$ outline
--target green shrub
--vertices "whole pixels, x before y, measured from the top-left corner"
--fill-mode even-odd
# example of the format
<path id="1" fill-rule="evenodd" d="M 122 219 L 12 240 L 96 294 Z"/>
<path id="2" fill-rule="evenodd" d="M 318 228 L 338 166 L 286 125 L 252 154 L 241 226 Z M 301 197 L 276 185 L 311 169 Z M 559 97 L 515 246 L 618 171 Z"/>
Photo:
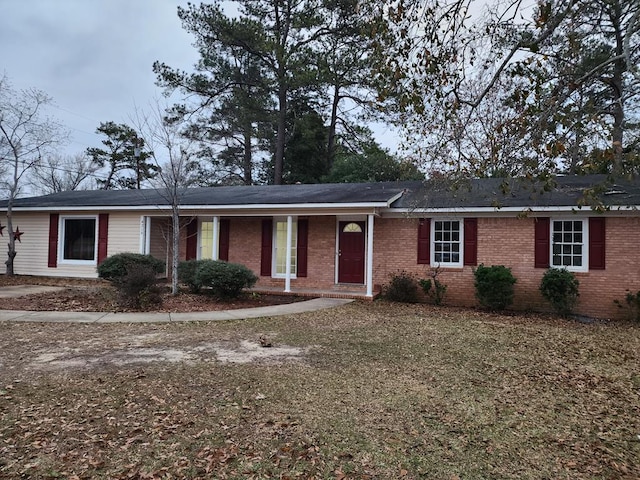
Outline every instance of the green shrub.
<path id="1" fill-rule="evenodd" d="M 415 276 L 405 271 L 401 271 L 391 276 L 389 284 L 384 287 L 384 297 L 393 301 L 407 303 L 414 303 L 418 302 L 418 284 Z"/>
<path id="2" fill-rule="evenodd" d="M 630 318 L 635 321 L 640 322 L 640 291 L 633 293 L 630 291 L 628 289 L 625 298 L 625 302 L 629 310 Z M 621 302 L 616 300 L 615 303 L 620 307 L 622 307 Z"/>
<path id="3" fill-rule="evenodd" d="M 474 270 L 475 282 L 476 296 L 483 307 L 493 310 L 503 310 L 513 303 L 515 278 L 512 273 L 510 268 L 502 265 L 497 265 L 486 267 L 482 264 Z"/>
<path id="4" fill-rule="evenodd" d="M 195 285 L 199 287 L 209 287 L 214 295 L 224 299 L 228 299 L 237 298 L 244 288 L 250 288 L 257 282 L 258 278 L 250 269 L 243 265 L 221 261 L 207 260 L 201 260 L 196 270 L 195 279 Z"/>
<path id="5" fill-rule="evenodd" d="M 577 302 L 579 294 L 578 288 L 579 282 L 573 273 L 565 269 L 551 268 L 545 272 L 541 282 L 540 290 L 544 298 L 549 301 L 556 312 L 565 317 L 571 313 Z"/>
<path id="6" fill-rule="evenodd" d="M 106 258 L 97 268 L 98 276 L 111 282 L 118 291 L 120 301 L 123 305 L 134 308 L 146 307 L 152 304 L 161 302 L 160 290 L 157 285 L 157 274 L 164 272 L 165 266 L 163 262 L 149 255 L 129 253 L 121 253 Z"/>
<path id="7" fill-rule="evenodd" d="M 178 270 L 178 277 L 180 282 L 187 285 L 192 293 L 196 293 L 200 291 L 201 285 L 197 283 L 196 278 L 196 273 L 201 260 L 187 260 L 179 263 Z"/>
<path id="8" fill-rule="evenodd" d="M 443 284 L 443 283 L 436 279 L 420 279 L 419 283 L 422 289 L 427 296 L 432 299 L 433 303 L 436 305 L 442 305 L 447 288 L 447 285 Z"/>
<path id="9" fill-rule="evenodd" d="M 146 308 L 152 305 L 162 303 L 162 298 L 160 293 L 160 289 L 157 284 L 157 279 L 156 272 L 150 265 L 143 265 L 138 268 L 132 269 L 124 276 L 120 277 L 116 286 L 118 290 L 121 304 L 135 309 Z"/>
<path id="10" fill-rule="evenodd" d="M 433 300 L 434 305 L 442 305 L 447 288 L 447 285 L 438 280 L 438 277 L 441 272 L 439 265 L 438 267 L 432 269 L 429 273 L 430 279 L 420 279 L 419 284 L 426 295 Z"/>
<path id="11" fill-rule="evenodd" d="M 97 270 L 99 277 L 115 283 L 119 282 L 123 278 L 131 271 L 142 268 L 147 267 L 157 274 L 165 272 L 165 263 L 152 256 L 132 253 L 119 253 L 106 258 L 103 262 L 98 265 Z"/>

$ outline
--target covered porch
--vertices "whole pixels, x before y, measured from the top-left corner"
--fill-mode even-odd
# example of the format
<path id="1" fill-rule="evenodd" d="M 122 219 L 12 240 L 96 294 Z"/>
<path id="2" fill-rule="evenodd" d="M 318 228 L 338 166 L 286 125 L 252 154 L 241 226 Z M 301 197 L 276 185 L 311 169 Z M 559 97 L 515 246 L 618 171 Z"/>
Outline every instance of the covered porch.
<path id="1" fill-rule="evenodd" d="M 380 294 L 380 286 L 373 284 L 375 219 L 378 215 L 377 208 L 357 209 L 337 212 L 334 206 L 331 211 L 295 211 L 285 215 L 278 211 L 264 212 L 258 215 L 254 212 L 236 212 L 194 211 L 182 210 L 180 226 L 180 260 L 205 259 L 219 260 L 242 264 L 253 270 L 259 279 L 253 290 L 257 293 L 339 298 L 359 298 L 371 300 Z M 172 253 L 171 242 L 171 222 L 169 217 L 160 215 L 145 215 L 140 218 L 140 253 L 150 254 L 165 261 L 169 266 Z"/>

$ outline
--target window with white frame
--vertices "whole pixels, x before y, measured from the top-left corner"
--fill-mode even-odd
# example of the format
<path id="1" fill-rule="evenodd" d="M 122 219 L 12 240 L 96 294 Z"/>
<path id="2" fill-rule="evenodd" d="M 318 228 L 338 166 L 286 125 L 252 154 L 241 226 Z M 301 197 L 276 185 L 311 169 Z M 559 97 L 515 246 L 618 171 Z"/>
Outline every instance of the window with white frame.
<path id="1" fill-rule="evenodd" d="M 286 273 L 286 256 L 287 234 L 287 219 L 274 219 L 274 260 L 274 276 L 284 276 Z M 292 226 L 291 249 L 291 267 L 290 271 L 291 275 L 295 275 L 297 271 L 297 221 L 293 219 Z"/>
<path id="2" fill-rule="evenodd" d="M 462 267 L 463 263 L 462 238 L 463 234 L 463 223 L 461 220 L 449 219 L 444 220 L 436 219 L 432 219 L 432 236 L 431 263 L 435 265 L 455 267 Z"/>
<path id="3" fill-rule="evenodd" d="M 587 243 L 588 236 L 587 227 L 588 223 L 584 220 L 571 220 L 551 220 L 551 267 L 564 268 L 575 271 L 586 271 L 588 268 L 588 262 L 586 257 L 587 251 Z"/>
<path id="4" fill-rule="evenodd" d="M 61 261 L 78 262 L 95 262 L 96 258 L 97 244 L 97 221 L 96 217 L 62 217 L 61 222 L 62 226 L 61 257 Z"/>
<path id="5" fill-rule="evenodd" d="M 213 259 L 213 222 L 205 220 L 201 222 L 200 235 L 200 259 Z"/>

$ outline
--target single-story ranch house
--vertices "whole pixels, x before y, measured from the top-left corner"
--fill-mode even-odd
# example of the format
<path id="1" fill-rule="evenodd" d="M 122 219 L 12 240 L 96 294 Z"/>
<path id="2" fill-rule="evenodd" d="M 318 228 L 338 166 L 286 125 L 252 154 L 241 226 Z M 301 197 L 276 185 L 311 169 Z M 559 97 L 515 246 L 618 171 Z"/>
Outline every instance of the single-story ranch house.
<path id="1" fill-rule="evenodd" d="M 640 291 L 640 183 L 631 180 L 607 185 L 603 176 L 556 177 L 554 187 L 547 191 L 539 184 L 522 180 L 483 179 L 466 181 L 454 186 L 445 181 L 194 188 L 183 190 L 180 205 L 182 224 L 180 254 L 181 259 L 210 258 L 244 264 L 259 276 L 257 290 L 373 298 L 394 273 L 405 271 L 426 279 L 431 268 L 440 267 L 439 280 L 447 285 L 446 304 L 475 306 L 473 269 L 478 265 L 508 265 L 517 279 L 514 308 L 549 310 L 538 290 L 542 275 L 549 266 L 563 267 L 575 272 L 580 282 L 579 313 L 599 317 L 620 317 L 622 313 L 613 300 L 623 300 L 627 291 Z M 14 266 L 16 274 L 70 277 L 97 277 L 96 267 L 105 257 L 122 252 L 148 253 L 170 263 L 170 207 L 161 190 L 74 191 L 14 200 L 12 227 L 20 232 Z M 593 185 L 606 185 L 599 198 L 606 207 L 603 212 L 579 204 Z M 0 233 L 6 225 L 7 201 L 0 202 Z M 6 246 L 0 250 L 6 260 Z"/>

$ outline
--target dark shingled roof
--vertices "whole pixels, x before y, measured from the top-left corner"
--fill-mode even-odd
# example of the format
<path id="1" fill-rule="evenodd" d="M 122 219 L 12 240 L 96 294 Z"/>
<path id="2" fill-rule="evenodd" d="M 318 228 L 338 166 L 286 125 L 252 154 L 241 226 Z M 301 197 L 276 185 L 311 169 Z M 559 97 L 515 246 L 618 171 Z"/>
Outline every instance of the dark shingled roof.
<path id="1" fill-rule="evenodd" d="M 463 208 L 503 208 L 552 207 L 595 206 L 601 204 L 605 206 L 640 206 L 640 183 L 638 179 L 609 181 L 606 175 L 586 175 L 584 176 L 558 176 L 546 182 L 526 179 L 506 179 L 494 178 L 454 180 L 431 180 L 414 188 L 410 187 L 404 196 L 393 203 L 392 207 L 409 209 L 418 208 L 450 209 Z"/>
<path id="2" fill-rule="evenodd" d="M 393 203 L 392 207 L 405 209 L 424 208 L 444 209 L 469 208 L 514 208 L 591 205 L 601 202 L 604 206 L 640 206 L 640 183 L 637 179 L 609 181 L 605 175 L 588 175 L 584 176 L 559 176 L 548 182 L 517 179 L 430 180 L 426 182 L 415 181 L 348 184 L 331 184 L 264 186 L 235 186 L 186 189 L 182 191 L 181 206 L 244 206 L 249 205 L 340 204 L 387 203 L 400 193 L 405 194 Z M 84 207 L 142 207 L 168 205 L 167 199 L 162 190 L 150 190 L 72 191 L 43 196 L 15 199 L 15 208 L 39 208 L 46 209 Z M 0 201 L 0 209 L 6 209 L 7 201 Z"/>
<path id="3" fill-rule="evenodd" d="M 222 206 L 267 204 L 266 205 L 311 204 L 325 203 L 329 204 L 358 203 L 386 203 L 404 190 L 404 186 L 394 182 L 384 182 L 380 183 L 354 184 L 329 184 L 262 186 L 227 186 L 203 188 L 192 188 L 181 190 L 181 205 L 197 206 L 216 205 Z M 44 208 L 85 206 L 106 207 L 168 205 L 167 195 L 164 190 L 144 189 L 142 190 L 108 190 L 63 192 L 44 196 L 16 199 L 14 207 L 40 207 Z M 1 201 L 0 208 L 6 207 L 7 201 Z"/>

